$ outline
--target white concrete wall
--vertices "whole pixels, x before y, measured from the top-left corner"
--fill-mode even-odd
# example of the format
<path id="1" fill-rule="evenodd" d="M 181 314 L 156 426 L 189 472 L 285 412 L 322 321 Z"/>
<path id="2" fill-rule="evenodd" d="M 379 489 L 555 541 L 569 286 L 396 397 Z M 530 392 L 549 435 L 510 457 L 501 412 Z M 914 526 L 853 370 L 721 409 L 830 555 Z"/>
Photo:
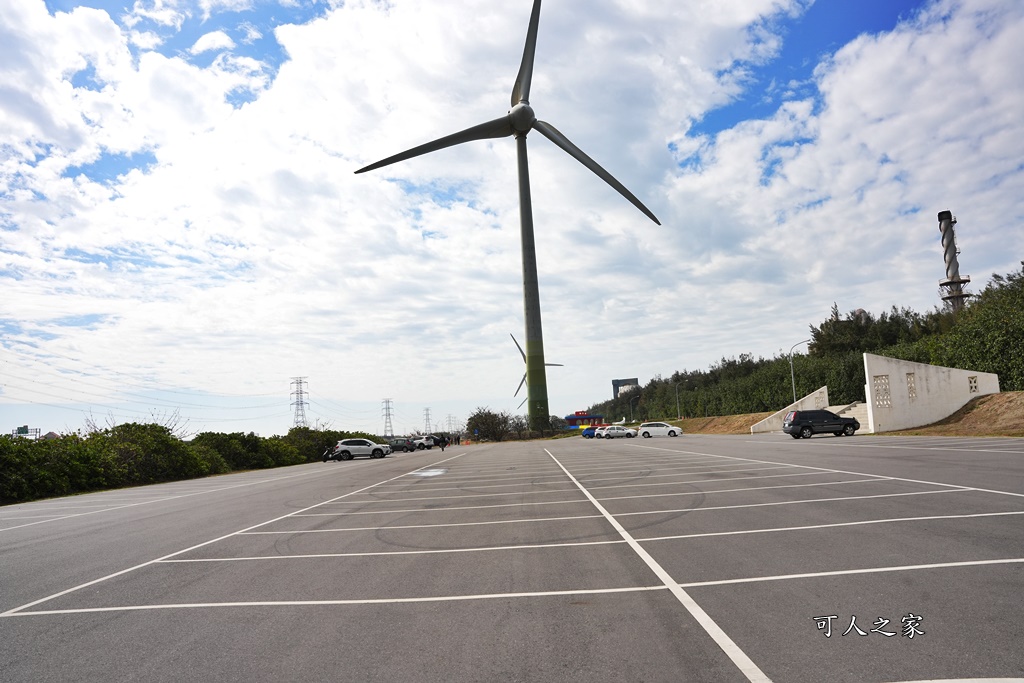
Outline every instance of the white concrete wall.
<path id="1" fill-rule="evenodd" d="M 781 432 L 784 418 L 787 413 L 792 410 L 805 410 L 824 409 L 829 405 L 828 392 L 826 385 L 781 410 L 751 426 L 750 433 Z"/>
<path id="2" fill-rule="evenodd" d="M 869 417 L 868 432 L 882 432 L 913 428 L 934 423 L 949 416 L 975 397 L 1000 392 L 999 381 L 996 374 L 948 368 L 906 361 L 864 353 L 866 381 L 865 391 Z"/>

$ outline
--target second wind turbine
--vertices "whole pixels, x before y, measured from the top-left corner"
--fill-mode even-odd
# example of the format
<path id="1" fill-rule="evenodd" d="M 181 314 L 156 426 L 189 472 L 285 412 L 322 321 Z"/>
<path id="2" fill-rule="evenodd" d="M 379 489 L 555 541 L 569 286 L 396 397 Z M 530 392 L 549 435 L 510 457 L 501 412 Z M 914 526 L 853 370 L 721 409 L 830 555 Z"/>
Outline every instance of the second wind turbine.
<path id="1" fill-rule="evenodd" d="M 550 428 L 550 423 L 543 343 L 526 139 L 530 130 L 536 130 L 596 174 L 657 224 L 661 223 L 650 210 L 616 179 L 550 124 L 537 119 L 529 101 L 538 29 L 541 0 L 534 0 L 522 61 L 511 95 L 511 106 L 506 115 L 405 151 L 359 169 L 356 173 L 365 172 L 468 141 L 514 136 L 517 144 L 524 293 L 526 377 L 529 421 L 531 430 L 544 431 Z"/>

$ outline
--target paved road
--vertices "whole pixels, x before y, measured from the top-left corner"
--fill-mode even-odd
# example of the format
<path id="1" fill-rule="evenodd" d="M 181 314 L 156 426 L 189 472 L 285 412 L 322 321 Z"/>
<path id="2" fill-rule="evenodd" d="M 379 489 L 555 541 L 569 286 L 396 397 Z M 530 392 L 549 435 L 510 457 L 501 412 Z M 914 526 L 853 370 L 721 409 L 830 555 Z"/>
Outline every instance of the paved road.
<path id="1" fill-rule="evenodd" d="M 371 460 L 324 463 L 0 507 L 0 681 L 809 681 L 906 681 L 999 678 L 1024 680 L 1024 463 L 1024 439 L 826 437 L 795 441 L 785 436 L 687 437 L 601 441 L 578 439 L 451 448 Z"/>

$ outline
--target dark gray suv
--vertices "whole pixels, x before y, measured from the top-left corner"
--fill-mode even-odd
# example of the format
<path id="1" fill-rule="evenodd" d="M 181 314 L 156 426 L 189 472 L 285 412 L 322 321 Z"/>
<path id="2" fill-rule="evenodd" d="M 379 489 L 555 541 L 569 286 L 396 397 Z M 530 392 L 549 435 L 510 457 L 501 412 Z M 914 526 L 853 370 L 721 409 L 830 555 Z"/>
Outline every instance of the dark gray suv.
<path id="1" fill-rule="evenodd" d="M 799 411 L 791 411 L 785 416 L 783 424 L 783 431 L 795 439 L 804 438 L 810 438 L 813 434 L 824 433 L 831 433 L 837 436 L 851 436 L 860 428 L 860 424 L 855 418 L 841 417 L 827 410 L 803 410 Z"/>

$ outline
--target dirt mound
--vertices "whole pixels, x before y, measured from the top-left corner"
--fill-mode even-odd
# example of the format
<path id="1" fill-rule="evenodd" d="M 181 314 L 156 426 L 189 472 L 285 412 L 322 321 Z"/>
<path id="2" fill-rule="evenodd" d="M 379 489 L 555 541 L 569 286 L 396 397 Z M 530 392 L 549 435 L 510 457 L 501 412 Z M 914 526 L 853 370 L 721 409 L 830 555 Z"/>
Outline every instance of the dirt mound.
<path id="1" fill-rule="evenodd" d="M 769 412 L 761 413 L 684 419 L 675 423 L 680 424 L 685 433 L 722 434 L 750 434 L 750 426 L 775 413 Z"/>
<path id="2" fill-rule="evenodd" d="M 1005 436 L 1024 437 L 1024 392 L 1005 392 L 980 397 L 973 400 L 951 416 L 932 425 L 896 432 L 885 432 L 884 435 L 933 435 L 956 436 Z M 756 413 L 752 414 L 686 419 L 678 422 L 686 433 L 703 434 L 749 434 L 750 426 L 774 413 Z"/>
<path id="3" fill-rule="evenodd" d="M 1004 392 L 976 398 L 948 418 L 928 426 L 896 432 L 886 432 L 887 435 L 935 435 L 958 436 L 1009 436 L 1024 437 L 1024 392 Z"/>

